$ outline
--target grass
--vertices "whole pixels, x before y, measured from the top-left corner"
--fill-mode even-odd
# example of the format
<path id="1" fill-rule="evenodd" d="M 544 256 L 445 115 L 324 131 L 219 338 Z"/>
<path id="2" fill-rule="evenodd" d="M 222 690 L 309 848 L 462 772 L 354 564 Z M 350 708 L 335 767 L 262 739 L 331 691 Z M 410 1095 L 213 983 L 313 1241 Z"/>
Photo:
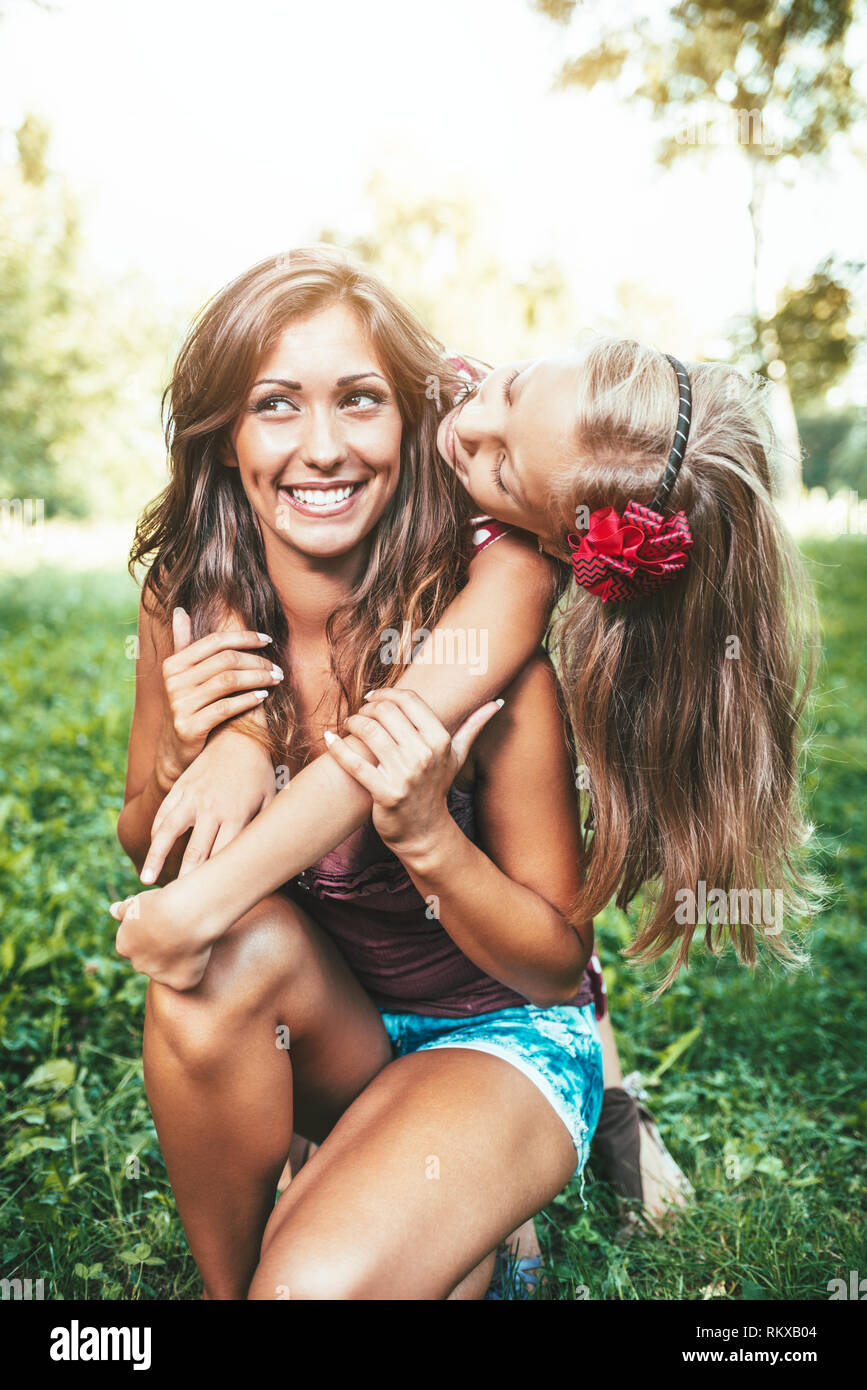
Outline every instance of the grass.
<path id="1" fill-rule="evenodd" d="M 651 983 L 617 956 L 628 937 L 627 919 L 609 908 L 597 927 L 624 1067 L 651 1079 L 652 1104 L 664 1138 L 696 1187 L 696 1201 L 670 1234 L 616 1245 L 613 1194 L 589 1172 L 582 1203 L 575 1182 L 538 1219 L 543 1245 L 554 1273 L 545 1296 L 561 1299 L 826 1299 L 828 1280 L 867 1270 L 864 1201 L 867 1142 L 867 944 L 862 926 L 867 910 L 867 648 L 864 643 L 867 542 L 845 537 L 807 547 L 823 615 L 825 662 L 815 703 L 806 789 L 817 830 L 816 863 L 832 885 L 833 900 L 810 934 L 811 967 L 795 975 L 772 970 L 750 974 L 730 960 L 700 957 L 660 1002 L 650 1002 Z M 199 1294 L 141 1086 L 140 1041 L 145 982 L 114 954 L 108 902 L 136 888 L 136 881 L 115 840 L 134 676 L 135 589 L 123 576 L 45 572 L 31 578 L 0 578 L 2 632 L 0 847 L 3 937 L 0 953 L 0 1100 L 7 1143 L 0 1165 L 1 1277 L 45 1279 L 46 1298 L 193 1300 Z"/>

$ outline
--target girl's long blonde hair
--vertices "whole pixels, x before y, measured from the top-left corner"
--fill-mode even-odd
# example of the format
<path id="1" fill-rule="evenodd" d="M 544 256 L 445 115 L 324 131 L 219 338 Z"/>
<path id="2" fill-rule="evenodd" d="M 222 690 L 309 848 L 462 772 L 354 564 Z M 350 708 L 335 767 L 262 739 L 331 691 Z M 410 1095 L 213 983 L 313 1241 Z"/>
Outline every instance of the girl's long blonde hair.
<path id="1" fill-rule="evenodd" d="M 275 644 L 263 652 L 282 664 L 288 675 L 265 701 L 268 746 L 276 763 L 310 753 L 300 730 L 291 674 L 292 653 L 285 614 L 267 570 L 259 523 L 241 485 L 239 470 L 225 465 L 231 430 L 247 398 L 259 362 L 290 322 L 339 302 L 348 305 L 364 326 L 395 392 L 403 424 L 398 486 L 373 536 L 367 568 L 351 595 L 330 614 L 326 630 L 338 700 L 337 719 L 358 708 L 367 689 L 395 684 L 401 673 L 399 666 L 382 664 L 383 632 L 407 622 L 411 631 L 432 628 L 463 582 L 470 557 L 469 503 L 435 449 L 437 425 L 461 383 L 446 362 L 442 346 L 379 280 L 333 247 L 303 248 L 262 261 L 219 292 L 202 310 L 180 351 L 163 403 L 170 476 L 166 490 L 144 511 L 137 528 L 129 563 L 150 562 L 142 599 L 154 601 L 164 622 L 178 605 L 191 612 L 194 639 L 222 625 L 229 614 L 248 628 L 270 633 Z"/>
<path id="2" fill-rule="evenodd" d="M 784 917 L 807 912 L 810 891 L 797 862 L 806 835 L 797 793 L 798 728 L 813 673 L 817 645 L 814 601 L 797 551 L 788 539 L 771 498 L 770 433 L 760 383 L 723 364 L 688 365 L 694 402 L 686 455 L 665 512 L 685 511 L 694 540 L 685 573 L 667 588 L 623 603 L 606 602 L 572 583 L 554 621 L 553 644 L 574 733 L 590 792 L 585 825 L 584 882 L 574 909 L 578 921 L 594 916 L 613 896 L 622 909 L 648 884 L 639 930 L 627 953 L 647 962 L 678 945 L 664 988 L 686 963 L 697 922 L 685 920 L 684 904 L 719 888 L 731 902 L 755 904 L 762 889 L 779 893 Z M 577 510 L 651 502 L 671 448 L 678 411 L 678 380 L 664 355 L 627 339 L 595 343 L 583 361 L 577 424 L 579 467 L 561 482 L 552 507 L 559 535 L 576 529 Z M 774 955 L 791 963 L 804 960 L 792 936 L 776 919 L 770 932 L 753 921 L 719 921 L 706 925 L 706 942 L 715 951 L 730 938 L 742 962 L 755 963 L 759 932 Z"/>

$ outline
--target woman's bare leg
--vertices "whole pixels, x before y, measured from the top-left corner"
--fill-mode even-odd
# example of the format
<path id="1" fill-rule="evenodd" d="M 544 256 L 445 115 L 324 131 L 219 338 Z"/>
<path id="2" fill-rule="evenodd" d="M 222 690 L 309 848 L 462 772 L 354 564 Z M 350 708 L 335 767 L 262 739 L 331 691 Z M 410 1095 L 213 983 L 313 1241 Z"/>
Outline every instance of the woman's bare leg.
<path id="1" fill-rule="evenodd" d="M 251 1299 L 447 1299 L 511 1231 L 558 1194 L 575 1169 L 575 1150 L 565 1125 L 529 1078 L 502 1058 L 467 1048 L 426 1050 L 400 1058 L 379 1071 L 290 1184 L 268 1221 L 261 1260 L 250 1288 Z"/>
<path id="2" fill-rule="evenodd" d="M 148 988 L 144 1043 L 145 1085 L 184 1231 L 210 1298 L 244 1298 L 259 1255 L 260 1240 L 274 1202 L 275 1185 L 290 1148 L 295 1115 L 303 1132 L 322 1139 L 365 1085 L 391 1058 L 391 1046 L 378 1012 L 327 935 L 288 900 L 276 894 L 264 900 L 219 940 L 200 986 L 183 994 L 153 983 Z"/>

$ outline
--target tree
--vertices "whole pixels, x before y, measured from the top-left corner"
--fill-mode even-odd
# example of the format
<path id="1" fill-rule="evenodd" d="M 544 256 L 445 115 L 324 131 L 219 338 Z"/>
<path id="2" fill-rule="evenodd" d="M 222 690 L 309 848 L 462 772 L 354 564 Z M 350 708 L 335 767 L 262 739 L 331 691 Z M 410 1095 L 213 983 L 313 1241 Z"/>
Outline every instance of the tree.
<path id="1" fill-rule="evenodd" d="M 49 514 L 53 509 L 83 515 L 82 499 L 65 486 L 60 476 L 60 459 L 65 448 L 76 438 L 82 427 L 72 383 L 88 366 L 72 330 L 74 296 L 70 273 L 76 257 L 78 234 L 74 207 L 62 190 L 47 187 L 47 131 L 34 117 L 28 117 L 17 132 L 18 160 L 17 167 L 0 169 L 0 253 L 0 414 L 4 422 L 4 443 L 0 463 L 0 493 L 4 498 L 41 498 Z"/>
<path id="2" fill-rule="evenodd" d="M 753 244 L 751 315 L 768 332 L 775 312 L 771 293 L 763 290 L 763 215 L 768 185 L 779 174 L 784 160 L 812 161 L 823 155 L 836 134 L 848 131 L 865 112 L 846 55 L 846 42 L 856 17 L 856 0 L 708 0 L 660 7 L 657 16 L 639 12 L 623 23 L 608 18 L 600 5 L 595 46 L 564 64 L 556 81 L 561 88 L 613 83 L 626 99 L 642 101 L 669 127 L 658 152 L 663 165 L 687 153 L 708 152 L 722 133 L 727 143 L 737 146 L 749 162 L 751 191 L 748 206 Z M 575 0 L 533 0 L 535 9 L 563 26 L 592 8 Z"/>
<path id="3" fill-rule="evenodd" d="M 367 191 L 372 213 L 372 227 L 368 234 L 345 239 L 332 227 L 321 232 L 320 240 L 340 245 L 359 257 L 411 306 L 448 347 L 494 362 L 551 350 L 552 344 L 571 342 L 577 320 L 572 292 L 559 266 L 551 260 L 538 260 L 517 274 L 504 263 L 491 246 L 480 221 L 477 200 L 460 188 L 435 196 L 412 191 L 377 174 L 371 178 Z"/>
<path id="4" fill-rule="evenodd" d="M 852 328 L 855 307 L 853 287 L 864 266 L 851 262 L 839 263 L 829 256 L 815 270 L 805 286 L 787 287 L 781 293 L 775 313 L 764 319 L 748 318 L 735 335 L 739 358 L 754 370 L 775 380 L 785 369 L 793 402 L 798 411 L 817 406 L 827 391 L 843 378 L 853 364 L 859 341 Z"/>
<path id="5" fill-rule="evenodd" d="M 103 517 L 132 516 L 163 483 L 165 452 L 159 428 L 159 397 L 167 368 L 168 348 L 176 325 L 162 321 L 148 286 L 132 283 L 96 284 L 82 265 L 77 209 L 74 199 L 49 164 L 50 132 L 38 118 L 29 115 L 17 130 L 17 161 L 0 165 L 0 418 L 4 422 L 0 459 L 0 499 L 6 499 L 3 515 L 44 509 L 44 514 L 83 518 L 95 510 Z"/>

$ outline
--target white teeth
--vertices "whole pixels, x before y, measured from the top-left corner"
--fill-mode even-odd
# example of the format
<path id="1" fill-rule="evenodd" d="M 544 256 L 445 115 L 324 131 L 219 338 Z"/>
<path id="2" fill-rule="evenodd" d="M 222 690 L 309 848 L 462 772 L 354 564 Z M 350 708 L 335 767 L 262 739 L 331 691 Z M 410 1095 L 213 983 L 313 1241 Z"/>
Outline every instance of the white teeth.
<path id="1" fill-rule="evenodd" d="M 294 499 L 300 501 L 306 505 L 325 507 L 332 506 L 347 499 L 351 494 L 355 485 L 348 485 L 340 487 L 325 489 L 314 489 L 290 488 L 289 490 Z"/>

